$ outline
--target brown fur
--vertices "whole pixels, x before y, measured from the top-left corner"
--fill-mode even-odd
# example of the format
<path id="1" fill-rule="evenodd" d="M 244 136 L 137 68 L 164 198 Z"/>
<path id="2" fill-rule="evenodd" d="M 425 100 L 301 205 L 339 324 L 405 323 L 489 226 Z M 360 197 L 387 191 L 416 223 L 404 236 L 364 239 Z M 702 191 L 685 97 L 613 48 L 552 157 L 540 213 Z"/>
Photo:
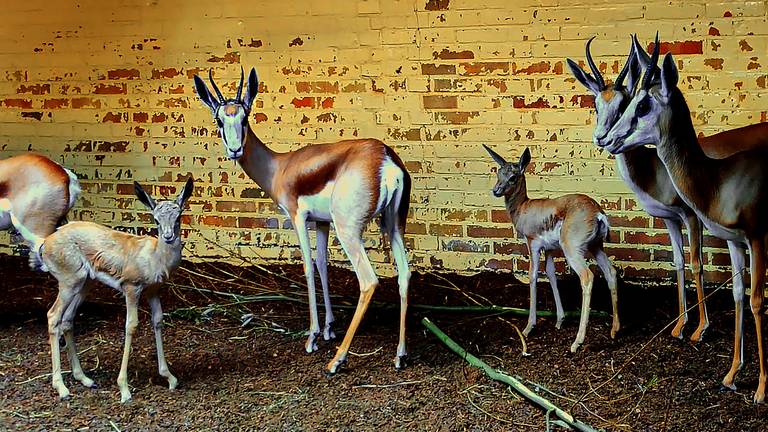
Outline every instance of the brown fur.
<path id="1" fill-rule="evenodd" d="M 707 156 L 714 159 L 723 159 L 733 155 L 747 150 L 760 149 L 768 149 L 768 122 L 751 125 L 722 132 L 706 137 L 701 137 L 698 141 L 702 149 Z"/>

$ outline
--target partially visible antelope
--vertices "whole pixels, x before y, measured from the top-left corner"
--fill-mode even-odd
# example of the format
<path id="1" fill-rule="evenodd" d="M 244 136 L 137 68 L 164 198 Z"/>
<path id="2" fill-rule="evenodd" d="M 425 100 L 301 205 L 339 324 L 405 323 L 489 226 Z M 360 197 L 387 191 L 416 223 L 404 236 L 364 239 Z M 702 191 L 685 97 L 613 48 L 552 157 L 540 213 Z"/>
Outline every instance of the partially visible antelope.
<path id="1" fill-rule="evenodd" d="M 530 199 L 527 194 L 525 171 L 531 159 L 530 152 L 527 147 L 517 163 L 507 161 L 487 146 L 483 146 L 499 166 L 497 170 L 497 182 L 492 191 L 496 197 L 504 197 L 505 205 L 517 232 L 526 239 L 530 255 L 529 275 L 530 279 L 530 307 L 528 323 L 523 333 L 526 337 L 536 324 L 536 288 L 541 251 L 545 253 L 545 270 L 553 291 L 557 312 L 556 328 L 560 328 L 564 315 L 556 280 L 553 251 L 562 250 L 568 264 L 578 275 L 582 290 L 582 306 L 579 329 L 570 351 L 575 352 L 584 341 L 589 317 L 591 296 L 594 276 L 587 263 L 586 257 L 588 253 L 593 255 L 605 277 L 611 294 L 613 313 L 611 337 L 614 338 L 620 327 L 619 321 L 616 271 L 603 249 L 603 243 L 608 238 L 610 227 L 606 216 L 597 202 L 584 194 L 569 194 L 557 198 Z"/>
<path id="2" fill-rule="evenodd" d="M 322 285 L 325 308 L 324 340 L 335 338 L 331 326 L 334 320 L 328 290 L 327 267 L 327 250 L 330 222 L 334 224 L 337 236 L 357 275 L 360 289 L 359 301 L 348 330 L 335 356 L 325 369 L 331 375 L 345 362 L 351 342 L 379 282 L 364 249 L 362 233 L 369 222 L 380 215 L 382 231 L 388 234 L 398 274 L 399 293 L 401 301 L 399 342 L 394 363 L 400 369 L 406 356 L 405 323 L 410 272 L 403 238 L 409 205 L 411 181 L 403 162 L 391 148 L 376 139 L 347 140 L 329 144 L 310 145 L 288 153 L 277 153 L 268 148 L 251 129 L 248 119 L 259 86 L 255 69 L 251 69 L 243 97 L 243 69 L 235 99 L 225 99 L 209 74 L 209 80 L 215 92 L 215 97 L 198 75 L 193 78 L 199 98 L 210 108 L 224 144 L 226 157 L 239 162 L 246 174 L 260 186 L 290 218 L 299 240 L 308 288 L 310 327 L 304 350 L 311 353 L 317 349 L 316 339 L 320 333 L 308 223 L 314 220 L 317 234 L 316 263 Z"/>
<path id="3" fill-rule="evenodd" d="M 134 182 L 135 193 L 141 202 L 151 209 L 158 228 L 158 237 L 139 236 L 114 230 L 92 222 L 70 222 L 46 237 L 37 236 L 17 218 L 14 204 L 6 199 L 0 199 L 0 209 L 9 213 L 13 224 L 25 239 L 33 245 L 30 257 L 43 269 L 56 278 L 59 284 L 58 296 L 47 315 L 53 369 L 52 385 L 62 399 L 68 398 L 70 394 L 62 379 L 59 341 L 63 332 L 73 377 L 87 387 L 93 387 L 94 383 L 83 371 L 78 358 L 73 333 L 73 320 L 88 291 L 88 280 L 96 280 L 117 290 L 125 295 L 127 312 L 125 343 L 121 366 L 117 381 L 123 403 L 131 399 L 127 371 L 132 339 L 138 323 L 138 304 L 140 293 L 146 292 L 150 306 L 156 345 L 159 373 L 168 380 L 170 390 L 176 389 L 177 380 L 168 369 L 163 350 L 161 329 L 163 316 L 158 292 L 160 285 L 178 265 L 181 259 L 180 219 L 183 208 L 193 189 L 193 182 L 190 177 L 176 199 L 157 203 L 138 183 Z"/>
<path id="4" fill-rule="evenodd" d="M 81 191 L 78 179 L 74 173 L 42 155 L 34 153 L 25 153 L 20 155 L 0 160 L 0 199 L 7 199 L 13 206 L 15 215 L 31 232 L 40 237 L 46 237 L 55 231 L 56 227 L 64 222 L 68 212 L 74 204 Z M 9 213 L 0 209 L 0 230 L 10 229 L 12 225 Z"/>
<path id="5" fill-rule="evenodd" d="M 755 321 L 760 371 L 758 385 L 753 399 L 757 404 L 764 401 L 767 372 L 762 329 L 766 250 L 768 239 L 768 173 L 765 168 L 768 164 L 768 149 L 747 150 L 723 159 L 710 159 L 699 144 L 685 98 L 677 86 L 679 75 L 671 53 L 666 54 L 657 80 L 655 72 L 659 56 L 658 36 L 640 88 L 609 132 L 598 144 L 614 155 L 649 144 L 656 146 L 656 151 L 678 194 L 703 222 L 712 234 L 732 242 L 745 243 L 749 249 L 751 284 L 751 309 Z M 734 343 L 734 354 L 730 370 L 721 382 L 725 388 L 735 389 L 734 379 L 743 362 L 743 343 L 742 314 L 743 286 L 735 286 L 733 295 L 736 302 Z"/>
<path id="6" fill-rule="evenodd" d="M 681 226 L 686 225 L 689 243 L 690 263 L 698 299 L 699 324 L 690 339 L 695 342 L 700 341 L 709 324 L 704 298 L 702 268 L 702 225 L 695 213 L 678 194 L 665 168 L 653 149 L 638 147 L 615 156 L 620 176 L 633 192 L 647 213 L 664 221 L 672 243 L 673 260 L 677 276 L 679 315 L 678 321 L 672 331 L 674 337 L 682 338 L 682 330 L 687 321 L 687 306 L 685 284 L 685 264 Z M 629 58 L 614 83 L 606 84 L 592 57 L 589 47 L 594 37 L 586 43 L 586 59 L 594 77 L 580 68 L 572 59 L 566 60 L 575 78 L 595 96 L 596 123 L 593 134 L 593 143 L 602 148 L 601 142 L 626 108 L 635 90 L 642 69 L 648 68 L 650 59 L 634 36 Z M 768 122 L 725 131 L 708 137 L 699 138 L 700 147 L 709 157 L 721 159 L 745 150 L 762 147 L 768 149 Z M 729 241 L 728 245 L 732 264 L 734 293 L 743 290 L 742 273 L 746 256 L 743 245 Z"/>

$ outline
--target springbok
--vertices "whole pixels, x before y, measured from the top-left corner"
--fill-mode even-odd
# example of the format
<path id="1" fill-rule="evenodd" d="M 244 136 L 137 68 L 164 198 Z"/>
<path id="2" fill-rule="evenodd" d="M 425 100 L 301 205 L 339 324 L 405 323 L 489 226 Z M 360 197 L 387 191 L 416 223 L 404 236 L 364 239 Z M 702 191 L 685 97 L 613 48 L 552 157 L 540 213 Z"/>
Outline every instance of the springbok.
<path id="1" fill-rule="evenodd" d="M 484 147 L 499 166 L 497 170 L 497 182 L 492 191 L 496 197 L 504 197 L 505 205 L 516 231 L 525 238 L 529 250 L 530 306 L 528 323 L 523 333 L 526 337 L 536 324 L 536 299 L 538 270 L 541 252 L 545 253 L 545 269 L 553 291 L 557 312 L 556 328 L 560 328 L 564 315 L 556 280 L 552 251 L 562 250 L 568 264 L 578 275 L 582 290 L 582 306 L 579 329 L 570 351 L 575 352 L 584 341 L 589 317 L 591 294 L 594 276 L 586 262 L 586 253 L 592 253 L 607 281 L 611 295 L 613 314 L 611 337 L 614 338 L 620 327 L 618 312 L 617 282 L 616 271 L 603 249 L 603 243 L 608 237 L 610 227 L 606 216 L 597 202 L 584 194 L 571 194 L 551 199 L 528 199 L 525 172 L 531 159 L 530 152 L 527 147 L 517 163 L 510 163 L 484 144 Z"/>
<path id="2" fill-rule="evenodd" d="M 758 403 L 764 401 L 766 378 L 766 363 L 764 354 L 762 326 L 766 249 L 768 226 L 765 217 L 768 211 L 768 150 L 764 149 L 746 150 L 723 159 L 709 158 L 699 145 L 688 108 L 682 93 L 677 86 L 678 71 L 671 53 L 665 55 L 658 81 L 653 78 L 659 56 L 658 36 L 642 85 L 608 134 L 598 144 L 615 155 L 647 144 L 655 144 L 657 153 L 671 179 L 678 194 L 699 217 L 712 234 L 732 242 L 746 243 L 749 250 L 751 283 L 751 309 L 755 321 L 759 359 L 759 381 L 753 400 Z M 742 317 L 743 287 L 735 286 L 733 295 L 736 303 L 734 342 L 734 353 L 731 367 L 721 383 L 725 388 L 734 389 L 734 379 L 743 362 L 743 340 Z"/>
<path id="3" fill-rule="evenodd" d="M 131 399 L 127 371 L 132 338 L 138 323 L 138 303 L 140 294 L 145 290 L 150 305 L 156 345 L 159 373 L 168 380 L 170 390 L 176 389 L 177 380 L 169 371 L 164 355 L 161 330 L 163 314 L 158 293 L 160 285 L 178 265 L 181 259 L 180 216 L 185 203 L 192 193 L 193 181 L 189 178 L 176 200 L 157 203 L 138 183 L 134 182 L 135 193 L 141 202 L 151 209 L 158 228 L 158 237 L 139 236 L 114 230 L 92 222 L 70 222 L 46 237 L 38 237 L 16 217 L 14 205 L 7 199 L 0 200 L 0 208 L 9 213 L 13 224 L 25 239 L 33 245 L 30 259 L 36 261 L 39 267 L 48 272 L 57 279 L 59 286 L 58 297 L 47 314 L 52 363 L 52 385 L 62 399 L 68 398 L 70 394 L 62 379 L 59 341 L 63 332 L 73 376 L 86 387 L 94 387 L 94 381 L 85 375 L 79 362 L 73 334 L 73 320 L 88 291 L 88 280 L 97 280 L 125 294 L 127 308 L 125 343 L 121 366 L 117 381 L 123 403 Z"/>
<path id="4" fill-rule="evenodd" d="M 310 242 L 307 223 L 314 220 L 317 229 L 316 264 L 322 284 L 325 309 L 324 340 L 335 338 L 331 326 L 334 320 L 328 291 L 327 268 L 327 250 L 330 222 L 334 224 L 338 238 L 359 280 L 360 296 L 352 321 L 336 354 L 325 370 L 333 375 L 345 361 L 351 342 L 378 284 L 378 279 L 364 249 L 362 234 L 367 224 L 377 216 L 381 215 L 381 230 L 388 234 L 398 274 L 399 293 L 401 301 L 399 342 L 394 363 L 400 369 L 406 356 L 405 324 L 410 273 L 403 237 L 409 205 L 411 181 L 401 158 L 389 147 L 377 139 L 346 140 L 330 144 L 316 144 L 286 153 L 274 153 L 255 134 L 251 128 L 248 119 L 258 88 L 258 81 L 255 69 L 250 70 L 244 98 L 242 70 L 236 99 L 225 99 L 209 74 L 210 83 L 216 93 L 215 98 L 199 75 L 193 78 L 199 98 L 211 109 L 224 144 L 226 157 L 239 162 L 245 173 L 268 194 L 289 217 L 298 236 L 308 288 L 310 327 L 305 349 L 309 354 L 317 349 L 316 339 L 320 332 Z"/>
<path id="5" fill-rule="evenodd" d="M 0 160 L 0 199 L 8 199 L 13 206 L 16 218 L 33 233 L 39 237 L 45 237 L 54 232 L 57 226 L 65 222 L 66 216 L 81 192 L 79 181 L 74 173 L 42 155 L 34 153 L 27 153 Z M 7 230 L 13 226 L 8 212 L 0 210 L 0 230 Z"/>
<path id="6" fill-rule="evenodd" d="M 699 325 L 690 338 L 695 342 L 700 340 L 709 324 L 706 308 L 703 298 L 702 255 L 702 226 L 694 211 L 679 196 L 654 149 L 639 147 L 616 155 L 617 166 L 623 180 L 635 194 L 642 207 L 652 216 L 661 218 L 667 227 L 672 244 L 673 260 L 677 274 L 679 309 L 680 315 L 671 335 L 681 338 L 683 328 L 687 321 L 687 311 L 684 281 L 684 260 L 681 224 L 685 224 L 689 238 L 690 260 L 698 297 Z M 592 141 L 600 147 L 599 142 L 603 139 L 625 109 L 634 92 L 642 68 L 647 68 L 651 59 L 639 45 L 633 42 L 628 60 L 614 83 L 606 84 L 591 55 L 590 45 L 594 37 L 587 42 L 586 51 L 587 60 L 594 77 L 584 71 L 570 58 L 567 62 L 575 78 L 594 94 L 597 119 Z M 768 147 L 768 123 L 761 123 L 722 132 L 711 136 L 699 138 L 699 144 L 704 152 L 711 158 L 721 159 L 745 150 Z M 743 287 L 742 272 L 745 261 L 745 250 L 740 243 L 728 242 L 732 265 L 733 285 Z M 629 80 L 627 85 L 622 84 L 625 77 Z"/>

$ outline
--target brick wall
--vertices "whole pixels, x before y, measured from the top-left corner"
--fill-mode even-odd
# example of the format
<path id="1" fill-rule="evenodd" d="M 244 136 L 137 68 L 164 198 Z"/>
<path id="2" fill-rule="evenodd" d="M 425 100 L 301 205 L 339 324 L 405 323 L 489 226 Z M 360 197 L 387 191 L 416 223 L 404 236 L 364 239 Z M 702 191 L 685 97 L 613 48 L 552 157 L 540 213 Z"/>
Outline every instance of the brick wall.
<path id="1" fill-rule="evenodd" d="M 234 92 L 240 65 L 257 67 L 262 85 L 251 120 L 256 133 L 276 151 L 288 151 L 311 143 L 358 137 L 382 138 L 402 156 L 413 176 L 412 215 L 407 238 L 415 268 L 474 272 L 488 269 L 527 270 L 523 243 L 515 238 L 500 200 L 491 196 L 492 163 L 479 145 L 485 141 L 516 155 L 529 145 L 535 162 L 528 180 L 531 197 L 586 191 L 602 203 L 615 229 L 609 251 L 628 276 L 669 277 L 671 255 L 662 221 L 647 217 L 618 177 L 613 160 L 589 143 L 593 124 L 592 98 L 569 74 L 563 60 L 569 56 L 582 62 L 585 39 L 597 34 L 593 52 L 607 78 L 613 78 L 624 61 L 631 31 L 648 41 L 657 28 L 681 67 L 681 82 L 698 129 L 706 134 L 768 119 L 768 25 L 766 1 L 669 1 L 459 0 L 187 1 L 129 0 L 95 1 L 6 0 L 0 35 L 0 142 L 3 158 L 27 150 L 41 151 L 78 172 L 85 190 L 71 216 L 72 220 L 91 220 L 143 233 L 150 221 L 132 195 L 132 180 L 153 184 L 155 195 L 174 193 L 186 175 L 194 175 L 197 185 L 186 225 L 190 257 L 217 259 L 229 257 L 214 242 L 258 261 L 298 261 L 297 240 L 286 220 L 234 163 L 226 160 L 209 112 L 195 96 L 191 76 L 212 70 L 226 93 Z M 728 260 L 723 243 L 708 237 L 705 258 L 708 280 L 722 279 Z M 391 268 L 380 237 L 371 232 L 366 241 L 373 261 L 388 274 Z M 344 259 L 338 245 L 333 246 L 332 259 Z"/>

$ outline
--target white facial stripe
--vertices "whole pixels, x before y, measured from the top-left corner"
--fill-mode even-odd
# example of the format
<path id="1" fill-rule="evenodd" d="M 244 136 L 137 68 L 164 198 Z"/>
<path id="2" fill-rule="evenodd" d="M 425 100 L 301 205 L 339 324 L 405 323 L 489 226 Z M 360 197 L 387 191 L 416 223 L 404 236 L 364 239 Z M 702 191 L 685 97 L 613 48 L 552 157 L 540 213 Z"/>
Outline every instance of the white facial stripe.
<path id="1" fill-rule="evenodd" d="M 222 106 L 218 109 L 216 114 L 217 122 L 228 157 L 236 156 L 237 158 L 241 154 L 245 138 L 245 130 L 244 123 L 247 119 L 247 113 L 243 107 L 235 104 L 227 104 Z"/>

